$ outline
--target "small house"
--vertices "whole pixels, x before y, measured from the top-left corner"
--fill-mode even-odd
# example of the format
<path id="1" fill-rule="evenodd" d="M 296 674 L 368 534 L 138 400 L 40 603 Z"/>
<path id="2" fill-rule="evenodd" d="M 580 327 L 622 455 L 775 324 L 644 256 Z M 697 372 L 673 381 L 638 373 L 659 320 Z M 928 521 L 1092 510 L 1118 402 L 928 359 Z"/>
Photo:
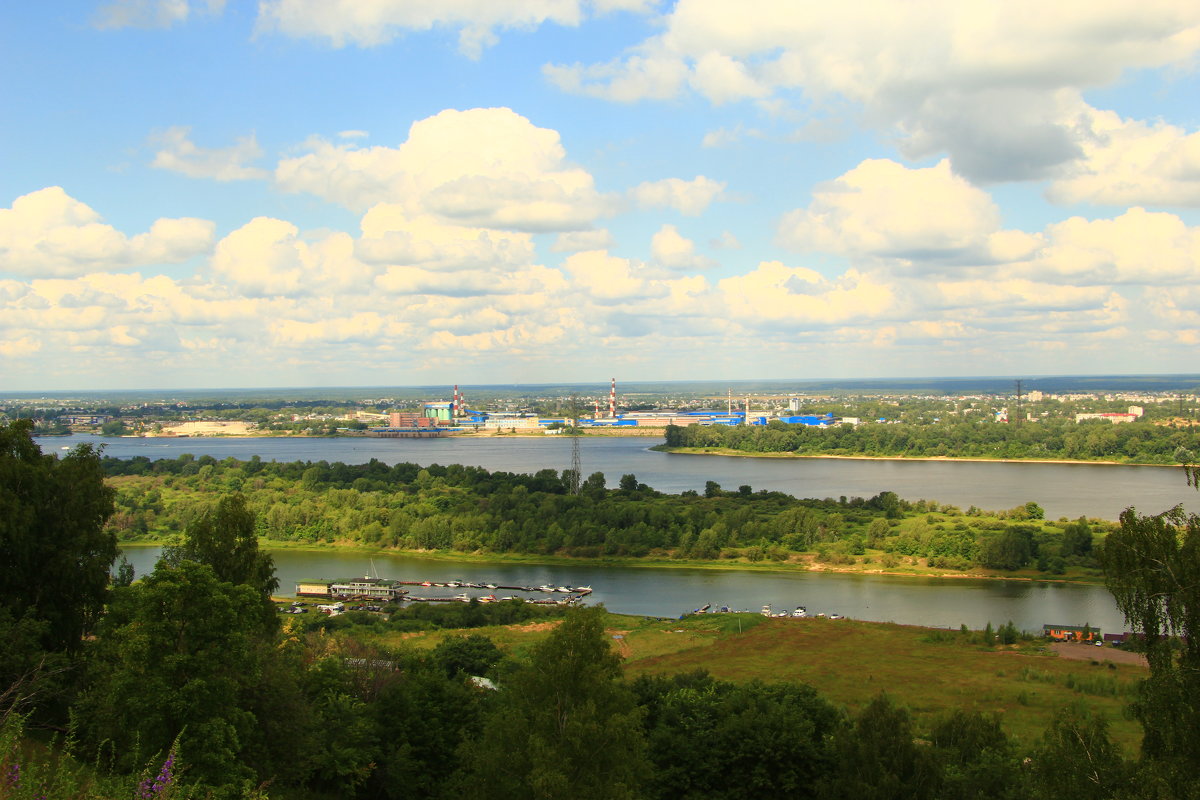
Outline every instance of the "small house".
<path id="1" fill-rule="evenodd" d="M 296 583 L 296 595 L 302 597 L 329 597 L 331 593 L 330 590 L 330 582 L 322 580 L 302 580 Z"/>
<path id="2" fill-rule="evenodd" d="M 1100 640 L 1102 634 L 1100 629 L 1085 625 L 1081 626 L 1052 624 L 1044 624 L 1043 629 L 1045 637 L 1060 641 L 1069 641 L 1092 642 Z"/>

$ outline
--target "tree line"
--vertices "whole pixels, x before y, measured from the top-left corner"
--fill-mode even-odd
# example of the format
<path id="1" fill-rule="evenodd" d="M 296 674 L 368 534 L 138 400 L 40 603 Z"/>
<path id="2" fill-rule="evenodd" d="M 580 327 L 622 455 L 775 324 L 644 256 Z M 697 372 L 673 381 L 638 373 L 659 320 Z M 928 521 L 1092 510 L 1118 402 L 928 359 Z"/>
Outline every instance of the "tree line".
<path id="1" fill-rule="evenodd" d="M 412 796 L 526 798 L 755 798 L 778 793 L 804 798 L 1140 798 L 1162 800 L 1200 796 L 1194 774 L 1200 760 L 1199 657 L 1195 636 L 1200 518 L 1177 511 L 1145 518 L 1128 511 L 1104 547 L 1109 584 L 1150 662 L 1150 672 L 1130 710 L 1146 731 L 1140 756 L 1126 760 L 1108 736 L 1105 721 L 1082 710 L 1066 710 L 1036 744 L 1018 747 L 995 716 L 959 710 L 918 731 L 907 712 L 882 694 L 855 715 L 838 709 L 809 687 L 790 683 L 728 682 L 700 673 L 627 679 L 605 633 L 603 608 L 572 610 L 526 655 L 508 654 L 480 634 L 450 637 L 431 650 L 382 646 L 350 625 L 303 628 L 282 622 L 269 597 L 276 584 L 271 556 L 257 548 L 257 516 L 240 493 L 215 492 L 150 574 L 137 579 L 125 568 L 108 577 L 116 552 L 115 534 L 103 524 L 115 508 L 96 453 L 85 446 L 62 458 L 40 453 L 23 422 L 0 429 L 0 641 L 0 795 L 9 798 L 384 798 Z M 514 611 L 501 605 L 461 612 L 501 619 Z M 46 747 L 35 743 L 54 730 L 70 732 Z"/>
<path id="2" fill-rule="evenodd" d="M 834 565 L 869 561 L 890 568 L 919 561 L 934 568 L 1011 570 L 1033 567 L 1052 574 L 1098 568 L 1093 541 L 1108 523 L 1097 521 L 1046 521 L 1041 508 L 1033 502 L 1002 512 L 964 511 L 932 501 L 907 501 L 888 491 L 871 498 L 799 499 L 780 492 L 754 491 L 748 485 L 727 491 L 711 480 L 702 492 L 661 493 L 625 474 L 612 490 L 601 472 L 586 477 L 574 495 L 570 471 L 542 470 L 529 476 L 458 465 L 421 467 L 410 463 L 271 462 L 184 456 L 165 460 L 102 458 L 103 470 L 114 479 L 116 511 L 109 523 L 121 539 L 171 540 L 204 510 L 212 492 L 241 492 L 255 515 L 257 535 L 271 541 L 346 543 L 409 550 L 636 558 L 649 557 L 701 560 L 738 559 L 754 562 L 797 560 L 803 554 Z"/>
<path id="3" fill-rule="evenodd" d="M 1177 428 L 1145 421 L 1117 424 L 1101 420 L 1074 422 L 1068 419 L 1049 418 L 1019 425 L 1003 424 L 990 421 L 942 420 L 925 424 L 895 423 L 844 424 L 821 428 L 770 421 L 766 426 L 668 426 L 665 437 L 666 448 L 725 448 L 748 453 L 795 453 L 805 455 L 913 457 L 955 457 L 960 458 L 1113 461 L 1143 464 L 1174 464 L 1190 462 L 1199 442 L 1194 428 Z"/>

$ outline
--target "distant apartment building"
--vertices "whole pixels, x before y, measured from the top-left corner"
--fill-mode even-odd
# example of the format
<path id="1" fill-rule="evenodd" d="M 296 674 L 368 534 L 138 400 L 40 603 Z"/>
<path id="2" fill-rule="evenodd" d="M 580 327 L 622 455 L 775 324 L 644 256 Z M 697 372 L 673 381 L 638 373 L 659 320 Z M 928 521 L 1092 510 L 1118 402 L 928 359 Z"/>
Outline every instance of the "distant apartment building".
<path id="1" fill-rule="evenodd" d="M 1082 413 L 1074 415 L 1076 423 L 1086 420 L 1091 420 L 1096 419 L 1105 420 L 1115 424 L 1131 422 L 1141 418 L 1144 414 L 1144 408 L 1140 406 L 1130 406 L 1127 413 Z"/>

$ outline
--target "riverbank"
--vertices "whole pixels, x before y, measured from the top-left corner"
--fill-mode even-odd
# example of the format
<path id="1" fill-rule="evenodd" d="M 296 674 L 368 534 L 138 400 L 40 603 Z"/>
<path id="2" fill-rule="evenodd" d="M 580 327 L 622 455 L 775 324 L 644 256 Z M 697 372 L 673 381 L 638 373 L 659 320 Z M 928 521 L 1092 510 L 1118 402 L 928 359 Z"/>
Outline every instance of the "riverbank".
<path id="1" fill-rule="evenodd" d="M 823 573 L 886 577 L 1008 581 L 1102 586 L 1104 582 L 1101 575 L 1078 569 L 1074 574 L 1048 576 L 1035 570 L 1025 569 L 1009 572 L 982 570 L 957 571 L 928 567 L 922 561 L 886 568 L 874 562 L 850 564 L 833 564 L 817 561 L 816 553 L 797 553 L 787 562 L 764 561 L 760 563 L 737 559 L 705 560 L 676 559 L 669 557 L 605 557 L 591 558 L 530 554 L 498 553 L 467 553 L 445 550 L 407 550 L 366 546 L 356 542 L 312 543 L 288 542 L 259 538 L 259 547 L 267 551 L 357 553 L 365 556 L 390 555 L 441 563 L 608 567 L 720 571 L 768 574 Z M 158 547 L 171 543 L 165 540 L 119 542 L 121 547 Z"/>
<path id="2" fill-rule="evenodd" d="M 811 454 L 788 452 L 747 452 L 729 448 L 705 447 L 701 448 L 685 447 L 669 447 L 665 444 L 652 447 L 653 451 L 671 454 L 694 455 L 706 455 L 762 459 L 801 459 L 918 462 L 947 462 L 1064 465 L 1097 465 L 1135 467 L 1181 468 L 1180 464 L 1157 464 L 1108 460 L 1024 459 L 973 457 L 930 456 L 839 455 L 819 453 Z"/>
<path id="3" fill-rule="evenodd" d="M 160 433 L 127 434 L 107 436 L 83 429 L 56 434 L 38 434 L 39 436 L 89 434 L 106 439 L 233 439 L 260 438 L 301 439 L 371 439 L 388 437 L 371 437 L 365 431 L 315 435 L 307 432 L 284 431 L 254 428 L 250 423 L 185 423 L 191 427 L 177 426 L 164 427 Z M 571 438 L 568 436 L 539 428 L 526 430 L 516 429 L 477 429 L 444 431 L 445 437 L 460 439 L 548 439 Z M 665 428 L 661 427 L 615 427 L 591 428 L 577 434 L 581 438 L 665 438 Z"/>

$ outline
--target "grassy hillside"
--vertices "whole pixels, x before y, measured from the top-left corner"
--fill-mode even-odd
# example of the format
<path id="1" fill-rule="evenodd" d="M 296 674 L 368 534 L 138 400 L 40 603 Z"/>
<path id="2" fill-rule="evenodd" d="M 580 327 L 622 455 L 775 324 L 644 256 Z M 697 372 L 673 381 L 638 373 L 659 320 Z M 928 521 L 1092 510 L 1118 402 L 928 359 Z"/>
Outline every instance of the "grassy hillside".
<path id="1" fill-rule="evenodd" d="M 1060 708 L 1079 702 L 1109 718 L 1112 736 L 1132 756 L 1142 736 L 1138 724 L 1122 716 L 1136 682 L 1147 675 L 1145 667 L 1111 662 L 1111 650 L 1097 649 L 1093 660 L 1073 661 L 1057 657 L 1040 640 L 1009 646 L 983 647 L 975 634 L 884 623 L 819 619 L 770 619 L 750 614 L 696 616 L 670 622 L 610 614 L 607 625 L 613 646 L 625 657 L 627 674 L 672 674 L 702 669 L 726 681 L 795 681 L 811 685 L 833 702 L 856 712 L 882 691 L 911 710 L 921 731 L 939 714 L 959 708 L 1001 713 L 1007 733 L 1025 745 L 1034 743 Z M 501 647 L 518 655 L 555 625 L 546 622 L 523 626 L 484 628 L 471 631 L 489 636 Z M 393 645 L 403 641 L 418 647 L 430 647 L 458 631 L 439 631 L 414 634 L 388 634 L 379 640 Z"/>

